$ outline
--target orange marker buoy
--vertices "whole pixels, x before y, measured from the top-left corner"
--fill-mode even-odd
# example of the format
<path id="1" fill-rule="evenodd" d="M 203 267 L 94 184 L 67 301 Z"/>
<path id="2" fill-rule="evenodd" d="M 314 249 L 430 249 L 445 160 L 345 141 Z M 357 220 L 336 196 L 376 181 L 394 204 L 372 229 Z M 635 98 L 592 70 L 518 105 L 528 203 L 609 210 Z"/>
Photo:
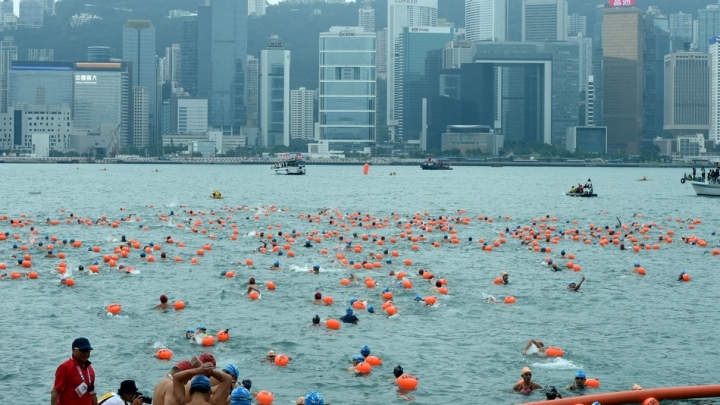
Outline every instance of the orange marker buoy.
<path id="1" fill-rule="evenodd" d="M 597 379 L 587 378 L 585 384 L 586 386 L 594 388 L 598 388 L 600 386 L 600 382 L 599 379 Z"/>
<path id="2" fill-rule="evenodd" d="M 366 175 L 368 174 L 369 170 L 369 164 L 367 163 L 365 163 L 363 167 L 363 174 Z"/>
<path id="3" fill-rule="evenodd" d="M 365 309 L 365 304 L 361 301 L 357 300 L 353 302 L 352 307 L 356 309 Z"/>
<path id="4" fill-rule="evenodd" d="M 382 293 L 382 298 L 387 300 L 391 300 L 393 296 L 393 293 L 389 291 Z"/>
<path id="5" fill-rule="evenodd" d="M 33 271 L 31 271 L 30 273 L 29 271 L 28 277 L 31 279 L 37 279 L 39 275 L 37 272 Z"/>
<path id="6" fill-rule="evenodd" d="M 208 335 L 202 339 L 202 345 L 205 346 L 211 346 L 215 344 L 215 338 L 212 336 Z"/>
<path id="7" fill-rule="evenodd" d="M 22 273 L 16 272 L 12 272 L 11 274 L 11 278 L 14 279 L 20 279 L 22 277 L 21 274 Z"/>
<path id="8" fill-rule="evenodd" d="M 550 357 L 562 357 L 564 353 L 562 349 L 557 347 L 549 347 L 545 349 L 545 354 Z"/>
<path id="9" fill-rule="evenodd" d="M 356 372 L 364 374 L 367 374 L 371 372 L 372 366 L 366 362 L 362 362 L 358 364 L 355 367 Z"/>
<path id="10" fill-rule="evenodd" d="M 75 281 L 73 279 L 69 278 L 67 279 L 65 279 L 65 284 L 68 286 L 73 286 L 75 285 Z"/>
<path id="11" fill-rule="evenodd" d="M 437 297 L 433 296 L 429 296 L 424 298 L 424 303 L 425 301 L 426 305 L 434 305 L 436 302 L 437 304 Z"/>
<path id="12" fill-rule="evenodd" d="M 274 358 L 274 362 L 277 366 L 284 367 L 288 365 L 289 359 L 287 355 L 283 354 L 279 354 Z"/>
<path id="13" fill-rule="evenodd" d="M 159 349 L 156 353 L 156 358 L 163 360 L 170 360 L 172 357 L 173 353 L 170 349 L 164 348 L 163 349 Z"/>
<path id="14" fill-rule="evenodd" d="M 256 397 L 257 401 L 260 405 L 270 405 L 273 403 L 274 397 L 272 393 L 268 391 L 262 391 L 258 392 Z"/>
<path id="15" fill-rule="evenodd" d="M 235 276 L 235 272 L 233 271 L 228 271 L 225 273 L 225 277 L 227 278 L 231 278 Z"/>
<path id="16" fill-rule="evenodd" d="M 686 273 L 682 275 L 682 281 L 686 282 L 691 280 L 691 278 L 689 274 Z"/>
<path id="17" fill-rule="evenodd" d="M 411 289 L 412 287 L 413 286 L 411 281 L 406 279 L 402 281 L 403 288 L 407 289 Z"/>
<path id="18" fill-rule="evenodd" d="M 410 266 L 412 265 L 412 261 L 410 259 L 406 259 L 404 262 L 404 263 L 406 266 Z"/>
<path id="19" fill-rule="evenodd" d="M 504 300 L 505 303 L 508 304 L 514 304 L 516 302 L 516 298 L 512 296 L 506 296 Z"/>
<path id="20" fill-rule="evenodd" d="M 374 280 L 370 280 L 366 281 L 366 287 L 369 288 L 375 288 L 375 284 L 376 284 Z"/>
<path id="21" fill-rule="evenodd" d="M 392 306 L 388 306 L 385 310 L 388 315 L 391 316 L 397 313 L 398 312 L 397 308 L 391 305 Z"/>
<path id="22" fill-rule="evenodd" d="M 400 388 L 408 390 L 415 390 L 418 384 L 418 379 L 415 377 L 411 375 L 407 374 L 404 374 L 397 378 L 397 383 Z"/>
<path id="23" fill-rule="evenodd" d="M 326 327 L 330 329 L 339 329 L 340 327 L 340 323 L 338 320 L 334 319 L 328 319 L 325 323 Z"/>
<path id="24" fill-rule="evenodd" d="M 266 283 L 266 287 L 271 291 L 275 290 L 276 287 L 274 282 L 271 281 L 267 281 Z"/>
<path id="25" fill-rule="evenodd" d="M 382 361 L 379 357 L 373 356 L 367 356 L 364 361 L 372 366 L 378 366 L 382 365 Z"/>
<path id="26" fill-rule="evenodd" d="M 181 310 L 185 308 L 185 303 L 182 301 L 175 301 L 173 305 L 176 310 Z"/>
<path id="27" fill-rule="evenodd" d="M 442 287 L 438 289 L 438 292 L 441 294 L 446 295 L 448 293 L 448 289 L 446 287 Z"/>
<path id="28" fill-rule="evenodd" d="M 637 269 L 637 273 L 640 275 L 646 275 L 646 270 L 642 267 L 638 267 Z"/>
<path id="29" fill-rule="evenodd" d="M 502 278 L 500 277 L 496 277 L 498 278 L 495 278 L 493 282 L 495 283 L 493 284 L 502 284 Z"/>
<path id="30" fill-rule="evenodd" d="M 109 304 L 106 309 L 107 309 L 108 312 L 114 315 L 116 315 L 120 312 L 122 308 L 120 304 L 114 303 L 113 304 Z"/>
<path id="31" fill-rule="evenodd" d="M 340 284 L 346 286 L 348 285 L 352 282 L 348 279 L 341 279 Z"/>
<path id="32" fill-rule="evenodd" d="M 255 291 L 251 291 L 249 294 L 249 298 L 252 300 L 257 300 L 259 298 L 259 294 Z"/>
<path id="33" fill-rule="evenodd" d="M 652 397 L 650 397 L 643 400 L 642 405 L 660 405 L 660 402 L 656 399 Z"/>
<path id="34" fill-rule="evenodd" d="M 229 340 L 230 336 L 227 330 L 223 330 L 225 331 L 220 331 L 217 333 L 217 337 L 219 341 L 224 342 L 228 340 Z"/>
<path id="35" fill-rule="evenodd" d="M 334 301 L 332 297 L 331 296 L 327 296 L 323 298 L 323 303 L 324 301 L 325 305 L 331 305 Z"/>

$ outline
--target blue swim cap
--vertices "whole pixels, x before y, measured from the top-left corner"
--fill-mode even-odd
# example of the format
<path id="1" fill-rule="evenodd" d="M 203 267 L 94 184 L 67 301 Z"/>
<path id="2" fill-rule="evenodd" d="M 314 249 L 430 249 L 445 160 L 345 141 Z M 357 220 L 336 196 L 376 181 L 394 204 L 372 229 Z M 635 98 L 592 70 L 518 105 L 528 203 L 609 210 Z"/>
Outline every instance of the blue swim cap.
<path id="1" fill-rule="evenodd" d="M 571 286 L 577 283 L 574 282 L 570 282 L 569 281 L 568 286 Z"/>
<path id="2" fill-rule="evenodd" d="M 67 239 L 63 239 L 62 243 L 65 244 L 67 244 Z"/>
<path id="3" fill-rule="evenodd" d="M 38 242 L 38 246 L 43 246 L 43 242 L 39 241 L 41 242 Z"/>
<path id="4" fill-rule="evenodd" d="M 634 265 L 634 267 L 640 267 L 640 263 L 639 262 L 635 262 Z"/>
<path id="5" fill-rule="evenodd" d="M 388 292 L 390 291 L 389 288 L 385 287 L 386 288 L 383 288 L 382 292 L 385 293 L 383 292 Z"/>
<path id="6" fill-rule="evenodd" d="M 246 388 L 242 387 L 238 387 L 233 390 L 230 396 L 230 405 L 252 405 L 252 397 L 250 393 Z"/>
<path id="7" fill-rule="evenodd" d="M 349 302 L 351 305 L 358 300 L 354 297 L 352 297 Z"/>
<path id="8" fill-rule="evenodd" d="M 446 233 L 443 237 L 444 239 L 448 239 L 448 235 Z"/>
<path id="9" fill-rule="evenodd" d="M 681 276 L 687 273 L 683 270 L 683 272 L 682 270 L 680 274 Z"/>
<path id="10" fill-rule="evenodd" d="M 375 312 L 374 308 L 375 307 L 371 304 L 367 306 L 367 310 L 369 313 L 373 313 Z"/>
<path id="11" fill-rule="evenodd" d="M 204 389 L 209 391 L 211 389 L 211 385 L 210 381 L 206 376 L 202 375 L 198 375 L 192 379 L 191 386 L 191 392 L 193 388 L 199 388 Z"/>
<path id="12" fill-rule="evenodd" d="M 239 368 L 234 364 L 229 364 L 223 368 L 223 371 L 226 371 L 233 375 L 236 381 L 239 378 L 240 372 Z"/>
<path id="13" fill-rule="evenodd" d="M 13 248 L 15 249 L 19 247 L 18 246 L 17 244 L 13 244 Z"/>
<path id="14" fill-rule="evenodd" d="M 154 246 L 154 242 L 150 242 L 149 245 L 150 246 Z"/>
<path id="15" fill-rule="evenodd" d="M 48 240 L 49 238 L 49 236 L 47 235 L 45 235 L 45 239 Z"/>
<path id="16" fill-rule="evenodd" d="M 48 250 L 48 254 L 52 254 L 54 252 L 52 250 Z"/>
<path id="17" fill-rule="evenodd" d="M 273 242 L 277 242 L 276 238 L 272 238 L 271 242 L 272 241 Z"/>
<path id="18" fill-rule="evenodd" d="M 144 257 L 142 258 L 146 257 L 146 253 L 144 251 L 140 253 L 140 257 Z"/>
<path id="19" fill-rule="evenodd" d="M 350 315 L 353 314 L 353 309 L 351 307 L 347 307 L 346 312 L 346 314 Z"/>
<path id="20" fill-rule="evenodd" d="M 189 329 L 188 328 L 187 333 L 193 333 L 196 331 L 193 329 Z"/>
<path id="21" fill-rule="evenodd" d="M 596 401 L 591 404 L 593 405 L 601 405 L 600 402 Z"/>
<path id="22" fill-rule="evenodd" d="M 74 237 L 73 239 L 70 239 L 70 243 L 74 243 L 75 241 Z"/>
<path id="23" fill-rule="evenodd" d="M 354 260 L 350 260 L 349 263 L 350 264 L 354 264 Z"/>
<path id="24" fill-rule="evenodd" d="M 387 259 L 386 262 L 388 264 L 392 264 L 392 260 L 391 259 Z"/>
<path id="25" fill-rule="evenodd" d="M 360 363 L 365 361 L 365 356 L 361 354 L 357 354 L 353 357 L 353 361 Z"/>
<path id="26" fill-rule="evenodd" d="M 199 325 L 198 325 L 197 329 L 200 330 L 204 330 L 207 328 L 203 327 L 205 326 L 201 324 Z"/>
<path id="27" fill-rule="evenodd" d="M 278 267 L 280 265 L 279 261 L 275 261 L 274 264 L 275 267 Z"/>
<path id="28" fill-rule="evenodd" d="M 371 353 L 370 348 L 368 345 L 364 345 L 361 349 L 360 352 L 363 356 L 367 356 Z"/>
<path id="29" fill-rule="evenodd" d="M 575 376 L 577 378 L 586 378 L 586 375 L 584 371 L 582 370 L 578 370 Z"/>
<path id="30" fill-rule="evenodd" d="M 561 250 L 561 254 L 565 254 L 566 253 L 565 250 Z"/>
<path id="31" fill-rule="evenodd" d="M 227 272 L 224 268 L 220 273 L 221 276 L 225 276 Z"/>
<path id="32" fill-rule="evenodd" d="M 316 391 L 314 391 L 305 396 L 305 405 L 325 405 L 324 401 L 321 395 Z"/>
<path id="33" fill-rule="evenodd" d="M 551 258 L 548 262 L 548 264 L 553 264 L 553 260 Z"/>
<path id="34" fill-rule="evenodd" d="M 281 249 L 279 252 L 278 250 L 278 255 L 281 256 L 283 255 L 283 253 Z"/>
<path id="35" fill-rule="evenodd" d="M 92 251 L 92 248 L 90 247 L 89 246 L 87 250 L 89 251 Z"/>
<path id="36" fill-rule="evenodd" d="M 312 267 L 315 269 L 319 269 L 320 267 L 320 265 L 318 264 L 316 264 Z"/>
<path id="37" fill-rule="evenodd" d="M 418 302 L 423 300 L 422 297 L 418 296 L 420 295 L 415 295 L 417 296 L 413 299 L 416 301 L 418 301 Z"/>

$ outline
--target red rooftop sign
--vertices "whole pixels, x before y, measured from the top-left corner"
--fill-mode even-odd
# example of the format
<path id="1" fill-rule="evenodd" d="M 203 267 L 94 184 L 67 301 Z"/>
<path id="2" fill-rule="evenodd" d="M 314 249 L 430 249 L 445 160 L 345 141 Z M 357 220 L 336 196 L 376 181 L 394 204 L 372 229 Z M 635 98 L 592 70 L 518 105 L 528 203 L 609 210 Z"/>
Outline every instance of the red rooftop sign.
<path id="1" fill-rule="evenodd" d="M 610 7 L 629 6 L 634 6 L 635 4 L 635 0 L 609 0 L 609 5 Z"/>

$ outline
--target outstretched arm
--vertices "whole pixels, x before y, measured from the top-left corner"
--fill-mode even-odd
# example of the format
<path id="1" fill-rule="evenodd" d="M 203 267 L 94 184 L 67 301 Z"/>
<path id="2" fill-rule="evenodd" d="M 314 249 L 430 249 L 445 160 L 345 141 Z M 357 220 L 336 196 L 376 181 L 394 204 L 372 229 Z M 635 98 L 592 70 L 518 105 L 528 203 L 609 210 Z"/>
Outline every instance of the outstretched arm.
<path id="1" fill-rule="evenodd" d="M 187 403 L 186 388 L 186 383 L 192 378 L 197 375 L 203 374 L 204 367 L 205 365 L 202 367 L 179 372 L 173 375 L 173 395 L 172 400 L 174 405 L 183 405 Z M 208 364 L 213 365 L 210 363 L 206 363 Z"/>
<path id="2" fill-rule="evenodd" d="M 536 342 L 532 339 L 530 340 L 529 340 L 522 351 L 522 354 L 525 355 L 526 355 L 527 351 L 530 347 L 530 346 L 534 344 L 536 345 Z"/>

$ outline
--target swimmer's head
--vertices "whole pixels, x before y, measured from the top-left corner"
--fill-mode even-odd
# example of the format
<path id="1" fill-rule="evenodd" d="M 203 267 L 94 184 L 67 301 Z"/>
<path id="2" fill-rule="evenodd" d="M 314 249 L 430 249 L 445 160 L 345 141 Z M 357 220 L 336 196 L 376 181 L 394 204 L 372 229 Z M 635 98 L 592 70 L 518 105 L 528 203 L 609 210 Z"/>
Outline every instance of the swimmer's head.
<path id="1" fill-rule="evenodd" d="M 273 359 L 276 357 L 276 352 L 275 354 L 274 350 L 270 350 L 267 354 L 267 358 L 272 360 Z"/>
<path id="2" fill-rule="evenodd" d="M 442 282 L 438 280 L 437 282 L 436 280 L 435 286 L 439 288 L 440 287 L 442 287 Z"/>
<path id="3" fill-rule="evenodd" d="M 540 347 L 544 347 L 544 345 L 542 341 L 537 341 L 537 345 Z"/>
<path id="4" fill-rule="evenodd" d="M 312 322 L 314 325 L 318 325 L 320 323 L 320 319 L 318 315 L 315 315 L 312 320 Z"/>
<path id="5" fill-rule="evenodd" d="M 247 389 L 248 390 L 250 390 L 252 386 L 252 381 L 248 379 L 243 379 L 241 383 L 243 387 Z"/>
<path id="6" fill-rule="evenodd" d="M 353 357 L 352 361 L 355 363 L 360 363 L 365 361 L 365 356 L 364 356 L 361 354 L 357 354 Z"/>
<path id="7" fill-rule="evenodd" d="M 569 284 L 568 282 L 568 287 L 573 287 L 577 284 L 574 282 L 570 282 Z"/>
<path id="8" fill-rule="evenodd" d="M 314 296 L 316 300 L 318 300 L 322 298 L 322 294 L 320 292 L 316 292 Z"/>
<path id="9" fill-rule="evenodd" d="M 351 305 L 355 303 L 354 302 L 358 301 L 357 300 L 357 298 L 353 297 L 349 300 L 349 302 Z"/>
<path id="10" fill-rule="evenodd" d="M 280 263 L 279 261 L 275 261 L 273 264 L 273 266 L 278 267 L 279 267 Z"/>
<path id="11" fill-rule="evenodd" d="M 420 274 L 418 275 L 423 275 L 424 273 L 424 271 L 421 267 L 418 272 Z"/>
<path id="12" fill-rule="evenodd" d="M 225 366 L 222 371 L 225 372 L 233 377 L 233 381 L 235 381 L 239 378 L 240 372 L 239 368 L 234 364 L 230 364 L 226 366 Z"/>
<path id="13" fill-rule="evenodd" d="M 527 374 L 532 374 L 532 372 L 530 368 L 526 366 L 527 367 L 523 367 L 521 371 L 521 376 L 525 376 Z"/>
<path id="14" fill-rule="evenodd" d="M 164 294 L 160 296 L 160 302 L 164 304 L 167 303 L 168 299 L 168 297 Z"/>
<path id="15" fill-rule="evenodd" d="M 367 356 L 371 354 L 370 348 L 368 345 L 364 345 L 361 349 L 360 352 L 363 356 Z"/>
<path id="16" fill-rule="evenodd" d="M 397 365 L 393 370 L 393 373 L 396 378 L 397 378 L 404 374 L 404 371 L 401 365 Z"/>
<path id="17" fill-rule="evenodd" d="M 382 292 L 385 293 L 385 292 L 389 292 L 390 290 L 390 289 L 386 287 L 384 288 L 383 288 Z"/>
<path id="18" fill-rule="evenodd" d="M 190 390 L 191 395 L 196 392 L 206 393 L 210 392 L 211 386 L 210 380 L 206 376 L 202 375 L 198 375 L 192 379 Z"/>
<path id="19" fill-rule="evenodd" d="M 166 258 L 167 256 L 165 252 L 162 252 L 161 254 L 161 258 Z"/>
<path id="20" fill-rule="evenodd" d="M 582 370 L 578 370 L 575 376 L 576 379 L 586 379 L 586 375 L 584 371 Z"/>
<path id="21" fill-rule="evenodd" d="M 546 398 L 549 400 L 553 400 L 557 398 L 558 394 L 558 393 L 557 389 L 553 386 L 548 386 L 546 390 Z"/>
<path id="22" fill-rule="evenodd" d="M 236 387 L 232 392 L 230 396 L 230 405 L 252 405 L 252 397 L 249 391 L 244 387 Z"/>
<path id="23" fill-rule="evenodd" d="M 255 278 L 253 277 L 252 276 L 249 280 L 249 284 L 255 284 L 256 282 Z"/>
<path id="24" fill-rule="evenodd" d="M 370 313 L 374 313 L 375 311 L 374 306 L 371 304 L 367 306 L 367 311 Z"/>
<path id="25" fill-rule="evenodd" d="M 314 391 L 306 395 L 304 403 L 306 405 L 325 405 L 324 401 L 322 397 L 317 391 Z"/>
<path id="26" fill-rule="evenodd" d="M 419 296 L 419 295 L 416 295 L 415 299 L 414 297 L 414 301 L 419 302 L 423 300 L 422 297 Z"/>
<path id="27" fill-rule="evenodd" d="M 319 272 L 320 266 L 319 264 L 315 264 L 313 267 L 313 270 L 318 270 Z"/>

